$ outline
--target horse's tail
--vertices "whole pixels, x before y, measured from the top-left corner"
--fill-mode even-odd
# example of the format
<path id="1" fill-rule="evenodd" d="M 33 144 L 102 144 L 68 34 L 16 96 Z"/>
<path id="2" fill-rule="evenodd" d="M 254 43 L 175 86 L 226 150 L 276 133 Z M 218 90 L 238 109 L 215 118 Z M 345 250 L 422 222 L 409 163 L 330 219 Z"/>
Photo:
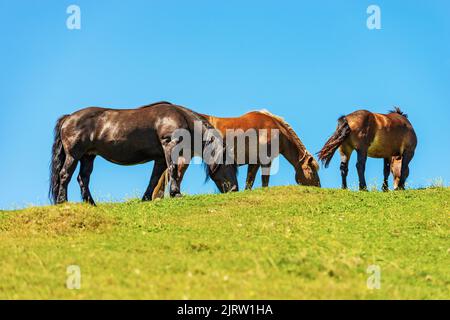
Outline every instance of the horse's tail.
<path id="1" fill-rule="evenodd" d="M 152 198 L 150 199 L 154 200 L 158 198 L 164 198 L 164 191 L 168 183 L 168 169 L 166 169 L 161 176 L 152 194 Z"/>
<path id="2" fill-rule="evenodd" d="M 331 160 L 335 152 L 343 142 L 351 133 L 351 129 L 345 116 L 343 116 L 338 119 L 338 125 L 336 130 L 332 136 L 328 140 L 323 147 L 318 153 L 319 160 L 323 163 L 325 167 L 328 167 Z"/>
<path id="3" fill-rule="evenodd" d="M 66 155 L 62 144 L 61 135 L 61 128 L 64 121 L 69 115 L 62 115 L 57 121 L 54 130 L 54 140 L 52 148 L 52 153 L 50 167 L 50 178 L 49 193 L 49 197 L 52 203 L 56 203 L 57 199 L 60 182 L 59 174 L 65 161 Z"/>

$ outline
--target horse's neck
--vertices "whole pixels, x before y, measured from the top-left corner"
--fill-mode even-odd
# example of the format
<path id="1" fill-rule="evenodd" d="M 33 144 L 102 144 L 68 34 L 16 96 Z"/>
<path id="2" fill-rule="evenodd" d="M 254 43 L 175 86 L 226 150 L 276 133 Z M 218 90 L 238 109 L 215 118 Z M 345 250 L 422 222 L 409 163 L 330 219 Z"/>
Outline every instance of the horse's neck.
<path id="1" fill-rule="evenodd" d="M 280 152 L 292 166 L 296 169 L 297 169 L 300 164 L 300 160 L 302 155 L 307 151 L 305 150 L 300 151 L 296 144 L 289 139 L 288 137 L 283 134 L 283 135 L 280 136 Z"/>
<path id="2" fill-rule="evenodd" d="M 209 115 L 204 115 L 205 117 L 212 126 L 217 129 L 220 129 L 218 128 L 217 128 L 219 123 L 219 118 L 217 118 L 213 116 Z"/>
<path id="3" fill-rule="evenodd" d="M 298 146 L 291 140 L 291 138 L 282 133 L 280 129 L 280 142 L 279 146 L 280 148 L 280 152 L 296 170 L 300 165 L 300 160 L 306 152 L 306 150 L 299 150 Z M 224 137 L 226 133 L 224 128 L 236 126 L 230 122 L 236 121 L 234 119 L 220 118 L 208 115 L 201 115 L 206 118 L 211 124 L 221 132 Z"/>
<path id="4" fill-rule="evenodd" d="M 233 128 L 233 125 L 230 125 L 229 119 L 225 118 L 220 118 L 208 115 L 203 115 L 213 127 L 217 129 L 221 134 L 224 138 L 226 135 L 226 129 L 229 128 Z"/>

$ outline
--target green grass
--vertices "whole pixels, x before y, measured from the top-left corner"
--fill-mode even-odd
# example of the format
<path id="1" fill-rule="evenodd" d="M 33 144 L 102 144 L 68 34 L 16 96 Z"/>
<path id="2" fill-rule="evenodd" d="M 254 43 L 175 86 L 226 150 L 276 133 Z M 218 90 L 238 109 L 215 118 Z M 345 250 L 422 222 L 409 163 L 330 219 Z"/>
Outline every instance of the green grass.
<path id="1" fill-rule="evenodd" d="M 0 299 L 92 299 L 96 298 L 181 299 L 450 299 L 450 259 L 449 188 L 435 188 L 397 192 L 359 192 L 289 186 L 269 188 L 231 194 L 190 196 L 147 203 L 134 201 L 118 204 L 101 204 L 96 208 L 81 204 L 29 208 L 25 210 L 0 212 Z M 77 264 L 81 269 L 81 290 L 66 289 L 66 267 Z M 381 270 L 381 289 L 369 290 L 365 282 L 370 275 L 366 271 L 369 265 L 378 265 Z"/>

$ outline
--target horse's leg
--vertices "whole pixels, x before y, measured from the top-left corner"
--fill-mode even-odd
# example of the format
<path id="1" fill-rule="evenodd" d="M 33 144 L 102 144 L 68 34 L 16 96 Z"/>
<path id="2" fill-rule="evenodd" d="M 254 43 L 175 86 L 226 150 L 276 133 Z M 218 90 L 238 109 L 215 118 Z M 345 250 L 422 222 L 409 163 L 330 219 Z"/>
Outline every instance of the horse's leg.
<path id="1" fill-rule="evenodd" d="M 180 185 L 188 166 L 189 168 L 189 164 L 187 161 L 184 157 L 180 157 L 178 163 L 177 179 L 180 181 Z"/>
<path id="2" fill-rule="evenodd" d="M 77 160 L 70 155 L 71 154 L 66 154 L 66 158 L 63 166 L 59 174 L 60 178 L 60 184 L 57 201 L 57 204 L 59 204 L 67 201 L 67 191 L 68 185 L 75 170 L 77 165 Z"/>
<path id="3" fill-rule="evenodd" d="M 389 174 L 390 176 L 391 164 L 391 158 L 384 158 L 384 164 L 383 169 L 384 179 L 382 189 L 385 192 L 389 190 L 388 182 Z"/>
<path id="4" fill-rule="evenodd" d="M 265 165 L 261 165 L 261 171 L 262 187 L 268 187 L 269 184 L 270 172 L 271 163 Z"/>
<path id="5" fill-rule="evenodd" d="M 148 201 L 152 200 L 152 196 L 154 189 L 156 186 L 160 178 L 163 173 L 167 168 L 167 165 L 165 160 L 159 160 L 155 161 L 150 181 L 148 186 L 143 196 L 142 201 Z"/>
<path id="6" fill-rule="evenodd" d="M 367 150 L 357 150 L 357 162 L 356 166 L 359 178 L 359 189 L 362 190 L 366 191 L 367 187 L 365 177 L 365 169 L 367 157 Z"/>
<path id="7" fill-rule="evenodd" d="M 88 203 L 95 206 L 95 203 L 90 192 L 89 187 L 90 176 L 93 170 L 93 166 L 95 155 L 85 155 L 80 160 L 80 167 L 79 174 L 77 178 L 81 191 L 83 201 Z"/>
<path id="8" fill-rule="evenodd" d="M 401 156 L 397 157 L 392 157 L 391 164 L 391 172 L 393 176 L 393 184 L 394 190 L 397 190 L 398 188 L 399 183 L 401 175 L 401 166 L 402 160 Z"/>
<path id="9" fill-rule="evenodd" d="M 170 193 L 171 197 L 180 197 L 181 195 L 181 183 L 185 173 L 189 165 L 189 164 L 186 159 L 182 156 L 181 155 L 178 159 L 177 164 L 173 166 L 173 172 L 171 173 L 169 169 L 169 177 L 172 177 L 172 182 L 170 185 Z"/>
<path id="10" fill-rule="evenodd" d="M 405 183 L 407 178 L 409 174 L 409 164 L 412 159 L 414 155 L 414 152 L 404 152 L 402 156 L 401 170 L 400 181 L 399 179 L 398 189 L 400 190 L 404 190 L 405 188 Z"/>
<path id="11" fill-rule="evenodd" d="M 177 197 L 181 196 L 180 188 L 182 175 L 182 171 L 179 166 L 183 166 L 186 165 L 184 156 L 179 156 L 176 164 L 172 159 L 172 153 L 173 149 L 179 141 L 178 140 L 166 141 L 161 141 L 165 156 L 166 162 L 169 178 L 169 192 L 171 197 Z"/>
<path id="12" fill-rule="evenodd" d="M 260 165 L 258 164 L 249 164 L 248 167 L 248 169 L 246 181 L 246 185 L 245 189 L 247 190 L 251 190 L 253 186 L 256 176 L 258 170 Z"/>
<path id="13" fill-rule="evenodd" d="M 342 189 L 347 189 L 347 183 L 348 167 L 351 153 L 347 152 L 341 148 L 340 149 L 341 159 L 340 168 L 342 183 Z"/>

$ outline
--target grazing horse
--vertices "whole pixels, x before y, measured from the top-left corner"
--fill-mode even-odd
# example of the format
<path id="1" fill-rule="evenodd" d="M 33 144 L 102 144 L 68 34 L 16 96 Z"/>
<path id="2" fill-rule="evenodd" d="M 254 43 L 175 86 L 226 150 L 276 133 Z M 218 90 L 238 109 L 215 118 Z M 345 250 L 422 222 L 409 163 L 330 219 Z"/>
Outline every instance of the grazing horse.
<path id="1" fill-rule="evenodd" d="M 394 189 L 404 189 L 406 180 L 409 174 L 409 164 L 414 155 L 415 150 L 417 143 L 417 138 L 413 128 L 406 115 L 397 106 L 395 109 L 388 114 L 383 114 L 373 113 L 366 110 L 359 110 L 338 119 L 338 125 L 336 131 L 329 139 L 319 153 L 319 158 L 327 168 L 336 150 L 339 148 L 341 156 L 341 162 L 340 167 L 342 179 L 342 188 L 346 190 L 347 186 L 348 163 L 352 152 L 356 149 L 357 155 L 357 162 L 356 166 L 359 178 L 359 186 L 360 190 L 366 190 L 367 187 L 364 174 L 367 157 L 378 158 L 384 158 L 384 180 L 382 190 L 388 191 L 388 178 L 391 170 L 394 176 Z"/>
<path id="2" fill-rule="evenodd" d="M 189 109 L 166 102 L 160 102 L 134 109 L 115 109 L 92 107 L 77 111 L 70 115 L 64 115 L 57 122 L 54 133 L 54 142 L 52 150 L 50 185 L 49 195 L 53 203 L 62 203 L 67 201 L 67 187 L 79 161 L 80 169 L 78 179 L 83 201 L 95 205 L 89 189 L 89 182 L 93 167 L 94 159 L 98 155 L 111 162 L 122 165 L 132 165 L 155 161 L 151 179 L 142 200 L 149 200 L 162 173 L 168 168 L 170 180 L 170 196 L 179 196 L 181 179 L 179 167 L 182 163 L 183 157 L 178 157 L 176 161 L 172 159 L 172 150 L 181 143 L 181 138 L 177 138 L 172 134 L 179 129 L 187 130 L 194 138 L 194 121 L 201 123 L 202 133 L 205 137 L 202 141 L 202 147 L 226 149 L 222 143 L 218 144 L 219 140 L 208 134 L 214 128 L 208 122 Z M 238 187 L 236 175 L 236 165 L 219 164 L 216 162 L 207 164 L 207 175 L 214 181 L 221 192 L 237 191 Z M 195 155 L 195 150 L 190 151 Z"/>
<path id="3" fill-rule="evenodd" d="M 289 124 L 285 120 L 278 116 L 272 114 L 266 110 L 249 112 L 239 117 L 231 118 L 222 118 L 204 114 L 199 114 L 215 127 L 222 135 L 225 139 L 227 136 L 227 130 L 233 130 L 238 135 L 234 137 L 239 140 L 239 135 L 244 138 L 248 130 L 255 130 L 256 133 L 261 133 L 260 130 L 266 130 L 267 138 L 263 139 L 258 135 L 258 148 L 261 148 L 261 144 L 266 144 L 265 150 L 269 150 L 269 146 L 271 143 L 271 130 L 277 129 L 279 133 L 279 148 L 278 152 L 284 156 L 291 164 L 295 170 L 295 179 L 298 184 L 320 187 L 320 180 L 318 174 L 319 165 L 312 155 L 308 152 L 303 144 Z M 248 169 L 246 183 L 246 189 L 252 189 L 258 169 L 262 167 L 262 186 L 267 187 L 269 183 L 271 161 L 262 164 L 259 157 L 255 163 L 249 161 L 252 155 L 259 154 L 259 150 L 256 150 L 250 147 L 248 141 L 245 142 L 245 150 L 238 150 L 238 148 L 234 148 L 234 156 L 235 162 L 239 165 L 248 165 Z M 164 186 L 164 176 L 163 174 L 153 197 L 160 197 L 163 195 L 160 191 Z M 239 162 L 237 152 L 245 152 L 245 157 L 241 155 L 246 160 Z M 271 159 L 275 158 L 278 155 L 270 155 Z M 184 170 L 188 167 L 186 163 Z M 236 140 L 233 145 L 236 146 Z"/>

